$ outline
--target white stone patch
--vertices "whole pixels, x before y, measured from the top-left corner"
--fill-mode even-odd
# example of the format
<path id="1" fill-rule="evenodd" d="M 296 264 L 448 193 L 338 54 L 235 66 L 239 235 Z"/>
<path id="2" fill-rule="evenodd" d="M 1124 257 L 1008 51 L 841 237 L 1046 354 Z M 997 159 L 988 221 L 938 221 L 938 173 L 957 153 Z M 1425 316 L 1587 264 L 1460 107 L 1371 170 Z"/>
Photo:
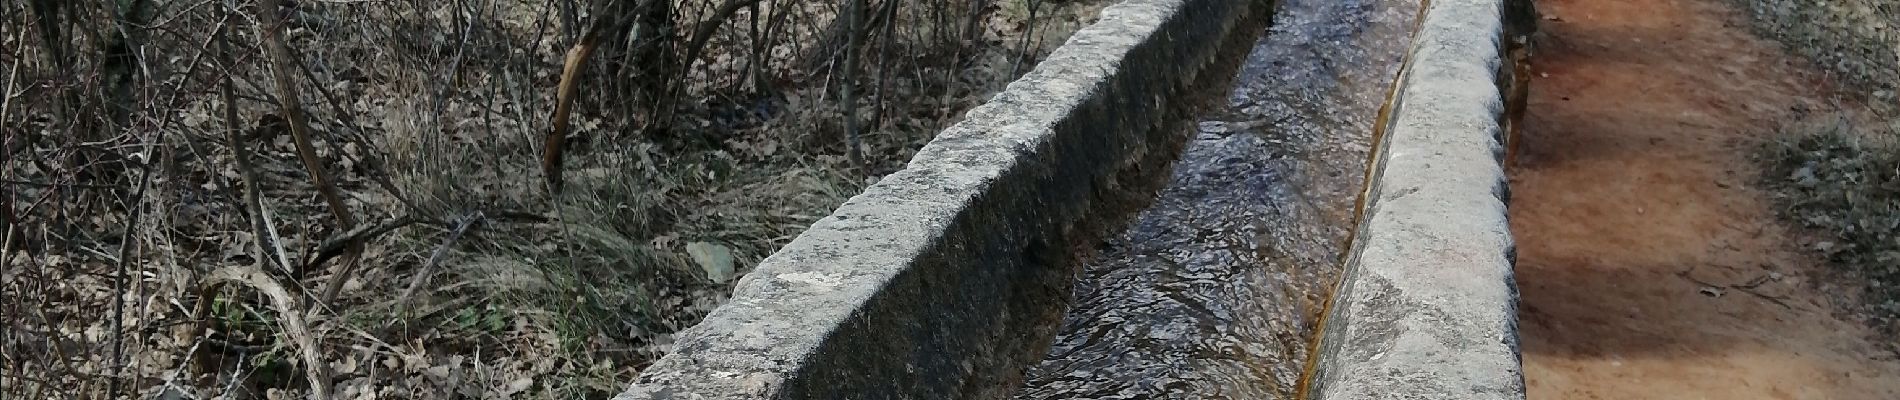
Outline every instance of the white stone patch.
<path id="1" fill-rule="evenodd" d="M 837 277 L 826 274 L 814 272 L 797 272 L 795 273 L 781 274 L 776 277 L 781 280 L 794 283 L 802 284 L 820 290 L 834 290 L 843 284 L 842 279 Z"/>

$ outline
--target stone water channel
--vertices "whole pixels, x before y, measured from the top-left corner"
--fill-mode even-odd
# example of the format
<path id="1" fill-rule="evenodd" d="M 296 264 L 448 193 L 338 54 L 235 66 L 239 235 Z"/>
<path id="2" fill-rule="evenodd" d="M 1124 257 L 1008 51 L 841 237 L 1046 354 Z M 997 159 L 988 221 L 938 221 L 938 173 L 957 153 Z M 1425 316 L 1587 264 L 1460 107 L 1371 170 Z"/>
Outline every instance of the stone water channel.
<path id="1" fill-rule="evenodd" d="M 1294 398 L 1324 304 L 1342 269 L 1340 260 L 1355 220 L 1355 202 L 1363 188 L 1375 122 L 1410 44 L 1420 5 L 1417 0 L 1282 0 L 1275 6 L 1271 28 L 1253 44 L 1224 103 L 1203 111 L 1181 158 L 1174 165 L 1166 189 L 1120 233 L 1103 242 L 1076 282 L 1072 302 L 1047 357 L 1030 370 L 1016 399 Z"/>

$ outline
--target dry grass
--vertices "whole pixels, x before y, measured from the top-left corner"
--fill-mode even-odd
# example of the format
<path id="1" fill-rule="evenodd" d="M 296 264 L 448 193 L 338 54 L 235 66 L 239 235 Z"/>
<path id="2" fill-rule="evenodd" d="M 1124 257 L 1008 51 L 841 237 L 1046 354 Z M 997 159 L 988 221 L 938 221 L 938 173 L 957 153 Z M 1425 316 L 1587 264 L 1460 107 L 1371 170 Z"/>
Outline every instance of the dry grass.
<path id="1" fill-rule="evenodd" d="M 1813 245 L 1850 276 L 1865 283 L 1864 298 L 1876 323 L 1894 334 L 1900 320 L 1900 120 L 1890 124 L 1858 124 L 1845 116 L 1792 125 L 1785 130 L 1781 139 L 1771 143 L 1765 152 L 1766 158 L 1773 163 L 1770 170 L 1771 184 L 1782 189 L 1786 216 L 1832 238 Z"/>
<path id="2" fill-rule="evenodd" d="M 298 398 L 329 388 L 334 398 L 601 398 L 617 391 L 670 345 L 669 334 L 695 322 L 728 294 L 731 272 L 742 273 L 877 176 L 900 168 L 920 145 L 1087 23 L 1103 1 L 1004 1 L 984 11 L 977 42 L 944 40 L 965 2 L 904 2 L 895 26 L 867 39 L 861 74 L 846 77 L 802 62 L 838 12 L 836 3 L 769 0 L 738 14 L 714 35 L 704 55 L 688 70 L 672 137 L 654 137 L 609 93 L 591 92 L 578 103 L 563 192 L 542 191 L 538 162 L 563 52 L 573 39 L 562 1 L 300 1 L 284 10 L 303 105 L 319 138 L 314 147 L 362 226 L 391 228 L 360 235 L 337 224 L 300 163 L 283 123 L 250 1 L 153 1 L 146 23 L 123 25 L 136 49 L 129 64 L 107 57 L 115 15 L 109 5 L 74 5 L 61 46 L 47 46 L 30 2 L 6 2 L 0 54 L 6 223 L 0 289 L 0 398 Z M 855 85 L 865 164 L 848 161 L 838 87 L 846 79 Z M 697 24 L 714 1 L 675 1 L 681 27 Z M 232 125 L 242 130 L 238 142 L 255 153 L 242 169 L 224 134 Z M 216 52 L 219 26 L 229 31 L 233 57 L 226 62 Z M 750 34 L 753 10 L 762 26 L 784 14 L 773 35 Z M 260 193 L 255 212 L 242 201 L 250 188 Z M 756 77 L 746 55 L 763 48 Z M 232 102 L 218 95 L 231 77 Z M 334 300 L 321 295 L 330 284 L 340 288 Z"/>
<path id="3" fill-rule="evenodd" d="M 1888 113 L 1900 111 L 1900 81 L 1900 1 L 1886 0 L 1842 0 L 1820 1 L 1786 0 L 1734 0 L 1750 12 L 1758 31 L 1783 42 L 1790 52 L 1799 54 L 1832 71 L 1847 90 L 1858 96 L 1867 96 L 1875 108 Z"/>

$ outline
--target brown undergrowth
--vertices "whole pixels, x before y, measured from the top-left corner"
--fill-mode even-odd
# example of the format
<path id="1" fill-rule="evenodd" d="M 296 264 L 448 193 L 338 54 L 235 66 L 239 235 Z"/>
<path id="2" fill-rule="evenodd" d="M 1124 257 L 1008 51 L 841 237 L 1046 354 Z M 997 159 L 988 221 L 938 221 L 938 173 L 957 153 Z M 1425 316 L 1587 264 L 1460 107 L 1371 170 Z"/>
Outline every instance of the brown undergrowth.
<path id="1" fill-rule="evenodd" d="M 616 35 L 622 48 L 597 54 L 576 91 L 559 194 L 545 190 L 540 168 L 564 53 L 614 1 L 221 1 L 124 0 L 96 2 L 7 1 L 0 29 L 0 123 L 4 123 L 4 252 L 0 278 L 0 398 L 478 398 L 600 398 L 616 392 L 669 346 L 670 336 L 722 302 L 732 280 L 876 177 L 900 168 L 918 147 L 1092 20 L 1101 0 L 859 1 L 860 21 L 842 21 L 851 2 L 670 0 L 656 31 L 647 19 Z M 638 43 L 664 43 L 667 51 L 646 53 Z M 633 55 L 670 55 L 670 65 Z M 321 194 L 333 187 L 337 207 Z M 285 57 L 271 54 L 280 38 Z"/>

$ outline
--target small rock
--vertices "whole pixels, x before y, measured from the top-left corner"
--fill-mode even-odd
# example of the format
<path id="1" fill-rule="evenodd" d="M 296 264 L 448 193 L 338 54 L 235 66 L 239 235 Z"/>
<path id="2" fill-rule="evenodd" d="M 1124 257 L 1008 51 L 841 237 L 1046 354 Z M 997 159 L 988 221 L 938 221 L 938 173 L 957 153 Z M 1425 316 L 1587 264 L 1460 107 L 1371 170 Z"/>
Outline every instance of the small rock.
<path id="1" fill-rule="evenodd" d="M 1814 172 L 1813 166 L 1810 165 L 1801 167 L 1791 174 L 1790 179 L 1794 181 L 1798 185 L 1805 187 L 1812 187 L 1818 185 L 1820 181 Z"/>
<path id="2" fill-rule="evenodd" d="M 734 273 L 734 261 L 731 249 L 722 245 L 703 242 L 693 242 L 686 245 L 686 251 L 702 268 L 706 273 L 708 278 L 716 283 L 726 283 L 731 279 Z"/>

